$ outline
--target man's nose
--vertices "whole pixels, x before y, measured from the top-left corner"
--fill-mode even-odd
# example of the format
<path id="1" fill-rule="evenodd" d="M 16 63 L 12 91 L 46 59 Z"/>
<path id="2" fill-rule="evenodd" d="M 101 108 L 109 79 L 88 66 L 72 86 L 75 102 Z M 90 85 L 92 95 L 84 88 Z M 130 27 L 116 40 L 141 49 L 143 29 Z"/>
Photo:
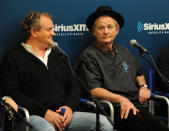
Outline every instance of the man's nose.
<path id="1" fill-rule="evenodd" d="M 108 31 L 108 28 L 104 28 L 104 33 L 108 33 L 109 29 Z"/>
<path id="2" fill-rule="evenodd" d="M 56 34 L 53 30 L 51 34 L 52 36 L 56 36 Z"/>

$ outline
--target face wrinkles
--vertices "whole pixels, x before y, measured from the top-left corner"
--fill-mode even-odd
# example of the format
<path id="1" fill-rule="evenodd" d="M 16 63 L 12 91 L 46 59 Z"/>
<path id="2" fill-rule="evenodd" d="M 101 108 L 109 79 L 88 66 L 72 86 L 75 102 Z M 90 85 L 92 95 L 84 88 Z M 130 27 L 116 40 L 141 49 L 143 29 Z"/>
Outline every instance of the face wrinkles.
<path id="1" fill-rule="evenodd" d="M 119 28 L 116 24 L 116 22 L 112 17 L 106 16 L 102 16 L 98 18 L 95 22 L 94 26 L 93 33 L 99 43 L 103 44 L 107 44 L 111 43 L 112 44 L 117 34 L 118 34 Z"/>

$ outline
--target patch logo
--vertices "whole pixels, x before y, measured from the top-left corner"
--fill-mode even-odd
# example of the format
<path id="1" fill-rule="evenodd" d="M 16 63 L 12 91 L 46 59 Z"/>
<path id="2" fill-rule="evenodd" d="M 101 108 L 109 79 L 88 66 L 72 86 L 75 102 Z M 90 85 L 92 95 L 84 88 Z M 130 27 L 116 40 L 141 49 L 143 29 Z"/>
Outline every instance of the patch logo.
<path id="1" fill-rule="evenodd" d="M 128 73 L 128 66 L 126 62 L 122 62 L 122 65 L 126 73 L 127 71 Z"/>

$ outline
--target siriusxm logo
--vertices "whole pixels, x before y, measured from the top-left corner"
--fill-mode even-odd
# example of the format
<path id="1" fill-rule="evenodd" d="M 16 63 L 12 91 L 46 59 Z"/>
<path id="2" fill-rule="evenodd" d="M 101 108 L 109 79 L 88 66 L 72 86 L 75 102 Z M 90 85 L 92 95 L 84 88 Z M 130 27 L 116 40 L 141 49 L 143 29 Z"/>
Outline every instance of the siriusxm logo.
<path id="1" fill-rule="evenodd" d="M 137 23 L 137 28 L 138 32 L 141 32 L 143 30 L 144 26 L 140 21 Z"/>
<path id="2" fill-rule="evenodd" d="M 86 24 L 80 24 L 66 25 L 62 25 L 64 24 L 59 25 L 55 24 L 54 29 L 55 32 L 73 32 L 77 31 L 75 32 L 82 31 L 89 31 L 86 26 Z"/>
<path id="3" fill-rule="evenodd" d="M 160 31 L 163 30 L 161 31 L 169 30 L 169 23 L 159 24 L 155 23 L 151 24 L 153 23 L 143 23 L 140 21 L 138 21 L 137 25 L 137 29 L 139 33 L 140 32 L 144 30 L 147 31 Z"/>

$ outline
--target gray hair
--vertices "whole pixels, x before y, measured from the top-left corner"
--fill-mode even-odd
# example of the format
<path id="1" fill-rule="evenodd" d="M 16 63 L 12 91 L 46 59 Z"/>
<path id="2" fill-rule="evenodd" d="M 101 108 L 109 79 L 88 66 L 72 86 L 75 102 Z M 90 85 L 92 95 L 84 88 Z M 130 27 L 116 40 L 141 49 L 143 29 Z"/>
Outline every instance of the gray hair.
<path id="1" fill-rule="evenodd" d="M 46 12 L 40 12 L 32 11 L 28 11 L 26 15 L 26 16 L 22 22 L 22 29 L 24 33 L 25 39 L 28 40 L 31 34 L 30 31 L 31 29 L 40 30 L 41 28 L 40 20 L 40 16 L 44 15 L 45 16 L 51 19 L 54 17 L 50 14 Z"/>

